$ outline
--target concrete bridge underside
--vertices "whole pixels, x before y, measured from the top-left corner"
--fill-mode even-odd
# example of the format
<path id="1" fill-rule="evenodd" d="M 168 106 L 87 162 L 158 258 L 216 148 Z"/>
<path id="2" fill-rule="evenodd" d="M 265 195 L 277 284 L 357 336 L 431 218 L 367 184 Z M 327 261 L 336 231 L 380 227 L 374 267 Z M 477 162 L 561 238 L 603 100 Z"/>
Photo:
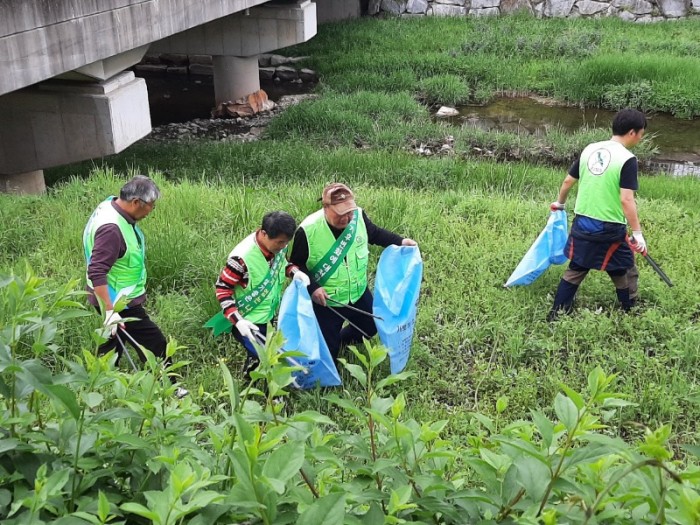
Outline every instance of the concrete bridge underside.
<path id="1" fill-rule="evenodd" d="M 43 169 L 116 153 L 148 134 L 151 126 L 145 81 L 124 70 L 139 62 L 148 49 L 213 55 L 216 101 L 233 100 L 260 90 L 256 55 L 306 41 L 316 35 L 316 4 L 308 0 L 284 0 L 272 2 L 248 0 L 0 0 L 0 191 L 37 193 L 44 190 Z"/>

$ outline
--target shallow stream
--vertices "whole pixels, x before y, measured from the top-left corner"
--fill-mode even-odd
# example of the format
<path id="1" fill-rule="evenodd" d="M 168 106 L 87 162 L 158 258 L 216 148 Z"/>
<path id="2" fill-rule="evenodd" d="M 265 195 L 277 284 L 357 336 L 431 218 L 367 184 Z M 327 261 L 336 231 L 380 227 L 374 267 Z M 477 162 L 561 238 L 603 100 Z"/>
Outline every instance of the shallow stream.
<path id="1" fill-rule="evenodd" d="M 450 119 L 453 123 L 470 125 L 486 130 L 493 130 L 540 135 L 546 134 L 548 129 L 555 127 L 573 131 L 585 126 L 592 127 L 609 127 L 615 112 L 602 109 L 557 106 L 544 103 L 529 97 L 517 97 L 513 98 L 500 98 L 484 106 L 466 106 L 458 108 L 460 114 Z M 651 169 L 663 171 L 675 175 L 693 175 L 700 176 L 700 119 L 688 120 L 675 118 L 667 114 L 655 113 L 647 115 L 649 124 L 646 132 L 653 135 L 653 143 L 659 148 L 659 154 L 648 164 Z"/>

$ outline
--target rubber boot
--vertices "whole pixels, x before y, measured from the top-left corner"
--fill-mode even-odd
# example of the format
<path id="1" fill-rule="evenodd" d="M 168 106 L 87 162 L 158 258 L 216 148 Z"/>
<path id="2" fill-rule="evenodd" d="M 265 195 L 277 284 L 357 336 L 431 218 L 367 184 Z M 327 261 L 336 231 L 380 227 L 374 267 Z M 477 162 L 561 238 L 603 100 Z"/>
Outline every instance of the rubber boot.
<path id="1" fill-rule="evenodd" d="M 625 312 L 629 312 L 635 304 L 635 300 L 630 298 L 630 291 L 628 287 L 623 289 L 616 289 L 617 298 L 620 303 L 621 307 Z"/>
<path id="2" fill-rule="evenodd" d="M 561 278 L 555 297 L 554 304 L 547 317 L 547 321 L 553 321 L 557 319 L 561 312 L 568 314 L 573 310 L 573 305 L 576 293 L 578 289 L 579 285 L 573 284 Z"/>

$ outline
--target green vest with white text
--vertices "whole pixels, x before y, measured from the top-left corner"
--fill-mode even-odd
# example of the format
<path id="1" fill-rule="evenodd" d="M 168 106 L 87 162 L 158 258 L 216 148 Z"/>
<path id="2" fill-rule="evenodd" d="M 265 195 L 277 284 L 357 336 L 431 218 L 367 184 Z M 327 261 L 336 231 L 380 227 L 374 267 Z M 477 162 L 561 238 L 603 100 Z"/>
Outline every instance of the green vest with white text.
<path id="1" fill-rule="evenodd" d="M 94 245 L 95 234 L 99 227 L 108 224 L 113 224 L 117 225 L 126 245 L 126 253 L 117 260 L 107 274 L 107 281 L 110 298 L 113 302 L 120 292 L 124 292 L 129 301 L 144 294 L 147 275 L 145 264 L 145 243 L 143 234 L 136 224 L 132 225 L 112 206 L 113 197 L 109 197 L 96 208 L 85 227 L 83 235 L 83 246 L 86 260 L 89 266 Z M 86 277 L 88 286 L 94 289 L 93 283 Z"/>
<path id="2" fill-rule="evenodd" d="M 367 288 L 368 244 L 367 232 L 361 209 L 357 208 L 357 228 L 355 238 L 345 258 L 331 275 L 323 286 L 330 298 L 343 304 L 354 303 L 360 298 Z M 309 216 L 299 226 L 304 229 L 308 243 L 309 254 L 306 268 L 313 269 L 334 245 L 336 240 L 325 218 L 323 208 Z"/>
<path id="3" fill-rule="evenodd" d="M 609 140 L 591 144 L 585 148 L 581 155 L 579 167 L 579 188 L 574 213 L 607 222 L 626 224 L 626 220 L 620 198 L 620 181 L 622 168 L 629 159 L 635 156 L 622 145 L 615 141 Z"/>
<path id="4" fill-rule="evenodd" d="M 254 232 L 239 243 L 229 254 L 229 258 L 236 256 L 242 258 L 246 265 L 248 272 L 248 282 L 247 287 L 235 286 L 234 293 L 238 305 L 248 295 L 255 292 L 268 275 L 272 261 L 267 260 L 255 240 L 256 232 Z M 281 299 L 281 292 L 284 281 L 286 264 L 280 264 L 275 275 L 271 276 L 273 280 L 271 289 L 265 298 L 243 317 L 247 320 L 257 324 L 265 324 L 273 318 Z"/>

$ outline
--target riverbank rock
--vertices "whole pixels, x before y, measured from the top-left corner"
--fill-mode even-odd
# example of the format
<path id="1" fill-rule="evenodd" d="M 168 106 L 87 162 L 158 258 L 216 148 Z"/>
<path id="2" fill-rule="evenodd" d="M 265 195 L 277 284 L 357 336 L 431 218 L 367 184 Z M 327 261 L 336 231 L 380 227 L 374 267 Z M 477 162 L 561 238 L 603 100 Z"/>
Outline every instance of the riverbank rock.
<path id="1" fill-rule="evenodd" d="M 220 103 L 212 112 L 212 117 L 216 118 L 237 117 L 248 117 L 264 111 L 268 111 L 275 107 L 275 103 L 268 99 L 267 93 L 261 89 L 256 92 L 231 102 Z"/>
<path id="2" fill-rule="evenodd" d="M 454 108 L 445 106 L 441 106 L 443 107 L 440 107 L 436 114 L 437 117 L 441 117 L 442 118 L 455 116 L 459 114 L 458 110 Z"/>

